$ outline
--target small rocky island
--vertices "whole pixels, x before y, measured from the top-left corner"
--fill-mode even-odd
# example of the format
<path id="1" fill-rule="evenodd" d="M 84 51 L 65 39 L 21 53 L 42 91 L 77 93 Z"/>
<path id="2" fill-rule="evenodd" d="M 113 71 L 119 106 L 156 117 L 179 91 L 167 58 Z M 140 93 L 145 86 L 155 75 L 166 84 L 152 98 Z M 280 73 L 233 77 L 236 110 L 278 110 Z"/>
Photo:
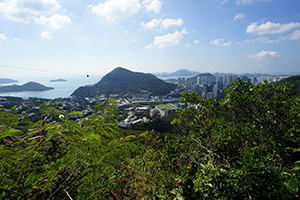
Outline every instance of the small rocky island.
<path id="1" fill-rule="evenodd" d="M 6 86 L 1 86 L 0 89 L 0 93 L 11 92 L 17 92 L 34 91 L 43 91 L 55 89 L 52 87 L 48 87 L 43 85 L 39 83 L 33 82 L 29 82 L 22 85 L 15 85 L 17 84 Z"/>
<path id="2" fill-rule="evenodd" d="M 15 83 L 19 81 L 7 78 L 0 78 L 0 84 L 4 84 Z"/>
<path id="3" fill-rule="evenodd" d="M 51 80 L 49 81 L 52 82 L 67 82 L 67 80 L 60 78 L 59 79 Z"/>

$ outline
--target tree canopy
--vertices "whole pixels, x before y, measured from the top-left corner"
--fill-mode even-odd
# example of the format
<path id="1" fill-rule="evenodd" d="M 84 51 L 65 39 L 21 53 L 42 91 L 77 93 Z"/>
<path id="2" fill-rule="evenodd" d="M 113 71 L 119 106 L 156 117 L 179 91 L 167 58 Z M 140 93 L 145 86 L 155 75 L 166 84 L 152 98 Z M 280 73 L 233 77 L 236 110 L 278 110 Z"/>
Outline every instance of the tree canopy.
<path id="1" fill-rule="evenodd" d="M 183 103 L 187 104 L 187 108 L 175 110 L 178 116 L 171 123 L 181 131 L 174 133 L 160 133 L 155 131 L 123 130 L 118 128 L 115 118 L 118 114 L 115 101 L 111 99 L 97 106 L 91 116 L 78 122 L 67 119 L 69 115 L 81 113 L 64 113 L 60 110 L 61 102 L 43 104 L 42 111 L 48 116 L 33 124 L 27 116 L 18 114 L 16 110 L 12 113 L 0 112 L 0 199 L 187 199 L 300 199 L 300 193 L 300 144 L 299 140 L 300 128 L 300 97 L 292 95 L 292 86 L 267 84 L 253 85 L 250 81 L 244 82 L 237 80 L 227 92 L 226 96 L 221 102 L 210 99 L 204 99 L 195 93 L 183 93 L 181 99 Z"/>

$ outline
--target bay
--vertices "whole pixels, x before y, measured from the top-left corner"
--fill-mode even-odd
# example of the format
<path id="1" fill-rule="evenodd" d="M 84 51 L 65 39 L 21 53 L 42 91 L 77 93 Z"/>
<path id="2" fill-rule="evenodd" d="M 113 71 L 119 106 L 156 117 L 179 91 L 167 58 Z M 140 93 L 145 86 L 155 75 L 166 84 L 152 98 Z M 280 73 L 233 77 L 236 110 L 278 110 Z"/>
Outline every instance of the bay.
<path id="1" fill-rule="evenodd" d="M 44 85 L 49 87 L 53 87 L 54 89 L 53 90 L 41 91 L 34 91 L 18 92 L 0 93 L 0 96 L 9 96 L 25 98 L 33 97 L 38 98 L 52 99 L 59 98 L 65 98 L 70 96 L 78 87 L 87 85 L 91 85 L 97 83 L 102 77 L 101 75 L 96 77 L 78 76 L 54 77 L 39 77 L 29 78 L 23 77 L 16 79 L 20 82 L 13 84 L 22 85 L 28 82 L 33 81 Z M 68 81 L 66 82 L 50 82 L 50 80 L 59 79 L 57 78 L 62 78 L 66 80 Z M 11 84 L 2 84 L 2 86 L 9 85 L 13 85 Z"/>

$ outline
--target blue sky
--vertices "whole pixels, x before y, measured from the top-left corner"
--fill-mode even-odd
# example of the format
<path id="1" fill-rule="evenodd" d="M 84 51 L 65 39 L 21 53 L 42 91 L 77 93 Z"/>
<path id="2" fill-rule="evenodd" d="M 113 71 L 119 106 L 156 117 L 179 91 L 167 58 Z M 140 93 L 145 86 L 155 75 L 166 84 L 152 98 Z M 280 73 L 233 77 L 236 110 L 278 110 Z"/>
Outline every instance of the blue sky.
<path id="1" fill-rule="evenodd" d="M 0 0 L 0 63 L 1 77 L 34 76 L 43 76 L 44 72 L 36 71 L 40 70 L 74 74 L 105 74 L 118 66 L 122 66 L 133 71 L 147 72 L 172 72 L 183 68 L 200 72 L 212 72 L 250 73 L 259 72 L 272 74 L 287 73 L 300 73 L 300 0 L 294 0 L 84 0 Z M 35 71 L 18 69 L 4 66 L 31 69 Z"/>

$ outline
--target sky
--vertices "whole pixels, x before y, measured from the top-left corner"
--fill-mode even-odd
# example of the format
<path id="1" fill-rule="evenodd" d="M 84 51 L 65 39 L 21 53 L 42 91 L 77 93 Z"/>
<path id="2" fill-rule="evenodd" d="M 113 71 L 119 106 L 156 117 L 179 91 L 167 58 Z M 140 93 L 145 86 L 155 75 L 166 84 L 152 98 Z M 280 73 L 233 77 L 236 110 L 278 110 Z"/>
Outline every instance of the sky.
<path id="1" fill-rule="evenodd" d="M 119 66 L 135 71 L 148 73 L 167 72 L 173 72 L 180 69 L 187 69 L 201 73 L 208 72 L 213 73 L 217 72 L 242 74 L 243 73 L 296 74 L 300 74 L 300 0 L 294 0 L 83 0 L 0 0 L 0 78 L 6 78 L 22 76 L 38 76 L 42 77 L 49 72 L 54 72 L 58 74 L 75 74 L 104 75 Z"/>

